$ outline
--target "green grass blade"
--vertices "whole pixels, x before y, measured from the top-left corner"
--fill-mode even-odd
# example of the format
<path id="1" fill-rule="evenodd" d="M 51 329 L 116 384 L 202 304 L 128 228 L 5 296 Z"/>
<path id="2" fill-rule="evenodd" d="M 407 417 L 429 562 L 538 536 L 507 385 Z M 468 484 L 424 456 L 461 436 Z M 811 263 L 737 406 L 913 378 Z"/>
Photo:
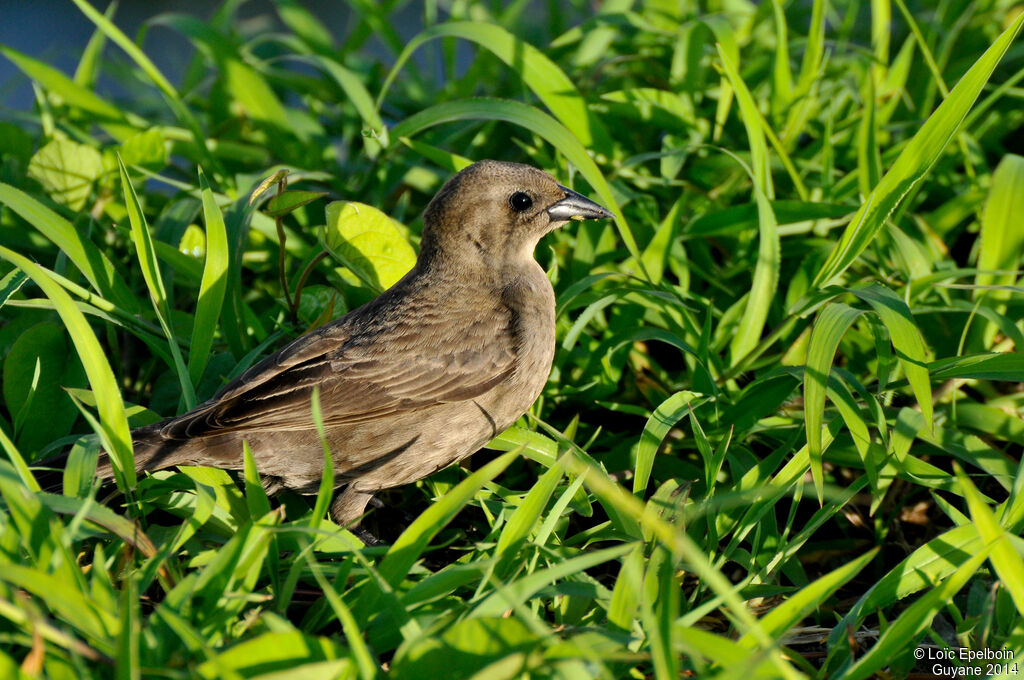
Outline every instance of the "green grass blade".
<path id="1" fill-rule="evenodd" d="M 312 417 L 321 442 L 324 465 L 314 508 L 310 518 L 310 527 L 314 529 L 319 527 L 328 510 L 335 487 L 334 461 L 330 449 L 323 421 L 319 392 L 319 386 L 314 386 L 311 399 Z"/>
<path id="2" fill-rule="evenodd" d="M 135 470 L 133 460 L 131 440 L 123 401 L 113 372 L 102 348 L 84 316 L 64 290 L 48 276 L 45 270 L 17 253 L 0 246 L 0 256 L 23 270 L 53 303 L 65 326 L 80 358 L 93 391 L 96 395 L 101 428 L 99 433 L 107 451 L 111 453 L 122 489 L 132 488 L 135 484 Z"/>
<path id="3" fill-rule="evenodd" d="M 375 661 L 365 642 L 362 637 L 362 633 L 351 611 L 335 589 L 322 573 L 320 565 L 315 560 L 311 554 L 307 554 L 306 559 L 314 576 L 331 608 L 341 625 L 359 671 L 359 677 L 363 680 L 371 680 L 378 675 L 379 664 Z"/>
<path id="4" fill-rule="evenodd" d="M 863 95 L 864 105 L 858 130 L 857 147 L 858 171 L 858 182 L 862 196 L 868 196 L 877 185 L 882 172 L 882 161 L 878 141 L 878 123 L 876 113 L 876 102 L 875 89 L 872 79 L 867 79 Z"/>
<path id="5" fill-rule="evenodd" d="M 128 577 L 122 591 L 118 614 L 121 624 L 121 629 L 117 637 L 114 657 L 115 663 L 114 680 L 139 680 L 142 676 L 140 665 L 140 607 L 138 585 L 134 577 Z"/>
<path id="6" fill-rule="evenodd" d="M 505 576 L 505 570 L 516 556 L 519 549 L 526 541 L 531 530 L 535 527 L 564 473 L 562 464 L 556 462 L 540 478 L 513 513 L 498 538 L 493 555 L 498 561 L 493 571 L 500 576 Z"/>
<path id="7" fill-rule="evenodd" d="M 772 0 L 772 7 L 774 20 L 776 45 L 773 66 L 772 95 L 774 101 L 772 108 L 775 113 L 781 110 L 785 104 L 789 102 L 793 94 L 793 76 L 790 61 L 788 41 L 788 28 L 784 9 L 780 0 Z"/>
<path id="8" fill-rule="evenodd" d="M 779 637 L 796 625 L 830 597 L 835 591 L 853 578 L 878 555 L 879 548 L 875 548 L 843 565 L 806 586 L 773 609 L 760 620 L 761 626 L 768 634 Z M 739 645 L 749 648 L 754 647 L 754 640 L 748 634 L 737 641 Z"/>
<path id="9" fill-rule="evenodd" d="M 622 556 L 633 550 L 633 543 L 623 543 L 612 547 L 585 553 L 558 563 L 551 567 L 533 572 L 511 583 L 497 583 L 494 591 L 469 613 L 468 617 L 475 618 L 497 617 L 507 610 L 522 605 L 547 585 Z"/>
<path id="10" fill-rule="evenodd" d="M 999 579 L 1010 594 L 1019 614 L 1024 617 L 1024 562 L 1011 541 L 1011 536 L 999 523 L 995 515 L 985 502 L 978 490 L 959 466 L 955 466 L 955 470 L 958 482 L 967 501 L 970 515 L 982 541 L 991 551 L 990 556 L 992 565 Z"/>
<path id="11" fill-rule="evenodd" d="M 645 425 L 635 449 L 635 471 L 633 483 L 633 493 L 642 497 L 646 491 L 654 464 L 655 456 L 669 430 L 690 412 L 690 403 L 700 395 L 690 391 L 680 391 L 668 398 L 657 407 Z"/>
<path id="12" fill-rule="evenodd" d="M 222 309 L 228 281 L 229 248 L 224 219 L 206 179 L 200 169 L 199 173 L 204 219 L 206 226 L 206 254 L 190 345 L 188 369 L 191 384 L 197 387 L 205 369 Z"/>
<path id="13" fill-rule="evenodd" d="M 756 347 L 760 341 L 771 304 L 777 289 L 781 259 L 779 238 L 776 219 L 769 202 L 775 196 L 770 171 L 770 165 L 761 114 L 750 92 L 740 76 L 736 66 L 720 45 L 718 49 L 727 76 L 735 91 L 750 144 L 755 199 L 758 209 L 759 244 L 752 284 L 741 319 L 729 348 L 734 361 L 744 356 Z"/>
<path id="14" fill-rule="evenodd" d="M 372 97 L 357 74 L 346 68 L 336 61 L 325 56 L 317 55 L 311 55 L 305 59 L 323 69 L 341 88 L 360 116 L 367 129 L 364 133 L 369 155 L 373 158 L 381 147 L 389 146 L 388 130 L 379 113 Z"/>
<path id="15" fill-rule="evenodd" d="M 1020 229 L 1020 218 L 1024 213 L 1024 157 L 1008 153 L 1001 160 L 993 173 L 990 187 L 981 222 L 977 264 L 978 272 L 974 280 L 976 286 L 1012 286 L 1018 278 L 1013 273 L 1018 267 L 1024 254 L 1024 229 Z M 984 295 L 988 300 L 1009 300 L 1012 295 L 1011 291 L 998 289 L 984 291 L 979 289 L 974 292 L 975 300 Z"/>
<path id="16" fill-rule="evenodd" d="M 849 290 L 855 295 L 870 304 L 889 332 L 890 338 L 909 381 L 929 428 L 933 427 L 933 412 L 932 397 L 928 366 L 928 359 L 923 337 L 914 320 L 909 308 L 903 300 L 893 292 L 879 284 L 866 288 Z"/>
<path id="17" fill-rule="evenodd" d="M 76 5 L 108 38 L 122 49 L 139 67 L 163 94 L 174 113 L 186 126 L 192 132 L 195 145 L 201 157 L 216 167 L 217 165 L 207 148 L 204 136 L 198 122 L 172 85 L 163 75 L 149 57 L 108 18 L 95 9 L 85 0 L 72 0 Z"/>
<path id="18" fill-rule="evenodd" d="M 920 635 L 929 628 L 935 615 L 945 607 L 976 573 L 990 553 L 990 549 L 986 547 L 979 552 L 961 561 L 957 569 L 937 587 L 914 602 L 884 631 L 877 641 L 843 676 L 846 680 L 860 680 L 869 678 L 899 655 L 908 652 L 910 647 L 918 642 Z"/>
<path id="19" fill-rule="evenodd" d="M 119 126 L 111 126 L 111 131 L 120 131 L 124 139 L 131 134 L 125 115 L 122 110 L 100 97 L 91 90 L 77 83 L 53 67 L 6 46 L 0 46 L 0 52 L 25 74 L 40 84 L 44 89 L 61 97 L 67 104 L 77 107 L 99 119 L 119 123 Z"/>
<path id="20" fill-rule="evenodd" d="M 0 182 L 0 202 L 6 205 L 62 250 L 71 261 L 99 293 L 121 307 L 133 313 L 138 311 L 137 301 L 113 263 L 90 241 L 86 238 L 68 221 L 35 199 L 12 186 Z"/>
<path id="21" fill-rule="evenodd" d="M 379 566 L 378 571 L 383 581 L 392 588 L 397 586 L 426 548 L 429 542 L 475 495 L 484 485 L 498 475 L 516 458 L 520 455 L 520 451 L 511 451 L 500 456 L 469 476 L 426 510 L 404 531 L 390 548 Z M 371 587 L 364 592 L 353 609 L 358 620 L 365 621 L 374 610 L 380 591 Z"/>
<path id="22" fill-rule="evenodd" d="M 333 50 L 333 38 L 329 30 L 308 10 L 297 0 L 276 0 L 275 9 L 282 22 L 312 48 L 326 52 Z"/>
<path id="23" fill-rule="evenodd" d="M 997 65 L 1024 23 L 1023 13 L 1004 31 L 972 66 L 904 148 L 900 155 L 856 213 L 827 260 L 816 275 L 813 286 L 820 289 L 833 282 L 859 257 L 906 195 L 913 189 L 930 170 L 958 129 Z"/>
<path id="24" fill-rule="evenodd" d="M 171 326 L 171 312 L 148 226 L 140 204 L 123 162 L 118 158 L 118 162 L 125 203 L 137 256 L 157 318 L 167 340 L 187 410 L 191 410 L 196 404 L 195 392 L 175 335 Z"/>
<path id="25" fill-rule="evenodd" d="M 39 493 L 41 489 L 21 454 L 6 433 L 3 428 L 0 428 L 0 445 L 5 451 L 21 481 L 30 492 Z"/>
<path id="26" fill-rule="evenodd" d="M 580 143 L 604 155 L 610 152 L 610 140 L 600 121 L 590 113 L 574 82 L 552 61 L 536 48 L 497 25 L 466 21 L 456 21 L 436 25 L 425 30 L 408 43 L 383 84 L 377 100 L 378 109 L 400 70 L 415 50 L 430 40 L 446 37 L 458 37 L 475 43 L 491 52 L 521 76 L 524 82 L 554 115 L 557 120 L 576 136 Z"/>
<path id="27" fill-rule="evenodd" d="M 804 406 L 810 465 L 819 502 L 823 502 L 824 482 L 822 460 L 822 427 L 824 415 L 826 388 L 831 367 L 840 341 L 849 328 L 863 312 L 842 303 L 831 303 L 821 312 L 813 328 L 808 349 L 806 371 L 804 378 Z"/>

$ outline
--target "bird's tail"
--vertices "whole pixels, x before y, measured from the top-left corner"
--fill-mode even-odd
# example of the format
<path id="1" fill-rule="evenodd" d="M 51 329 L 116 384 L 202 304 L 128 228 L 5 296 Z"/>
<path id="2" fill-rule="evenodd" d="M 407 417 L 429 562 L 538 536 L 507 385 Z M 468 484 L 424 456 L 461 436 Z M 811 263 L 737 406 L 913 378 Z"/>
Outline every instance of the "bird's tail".
<path id="1" fill-rule="evenodd" d="M 134 457 L 134 465 L 136 472 L 160 470 L 184 462 L 183 451 L 178 442 L 164 438 L 160 434 L 161 429 L 165 422 L 138 428 L 132 431 L 132 445 Z M 105 479 L 112 479 L 114 475 L 113 465 L 109 454 L 105 451 L 101 451 L 97 463 L 96 476 Z"/>
<path id="2" fill-rule="evenodd" d="M 131 432 L 134 457 L 134 466 L 137 472 L 167 468 L 186 461 L 178 447 L 159 436 L 160 427 L 165 423 L 156 424 L 135 429 Z M 33 465 L 34 475 L 42 490 L 52 492 L 60 492 L 63 482 L 64 472 L 71 452 L 66 452 Z M 98 456 L 95 476 L 103 480 L 112 480 L 114 476 L 114 469 L 109 453 L 102 449 Z"/>

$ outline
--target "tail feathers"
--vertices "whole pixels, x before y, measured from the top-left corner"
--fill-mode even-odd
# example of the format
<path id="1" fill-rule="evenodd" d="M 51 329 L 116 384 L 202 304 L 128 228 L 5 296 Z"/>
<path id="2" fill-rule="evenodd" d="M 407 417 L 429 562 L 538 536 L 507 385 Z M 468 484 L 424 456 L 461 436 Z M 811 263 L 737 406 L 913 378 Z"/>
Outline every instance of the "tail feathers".
<path id="1" fill-rule="evenodd" d="M 188 441 L 169 439 L 161 436 L 160 427 L 163 423 L 132 430 L 132 444 L 134 456 L 134 465 L 137 472 L 162 469 L 191 461 L 188 451 Z M 64 474 L 71 452 L 67 451 L 61 454 L 33 464 L 33 473 L 42 490 L 47 492 L 60 493 L 63 487 Z M 112 480 L 114 476 L 114 468 L 109 454 L 101 449 L 98 456 L 95 477 L 105 480 Z"/>
<path id="2" fill-rule="evenodd" d="M 134 466 L 137 472 L 158 470 L 170 467 L 187 461 L 179 442 L 162 438 L 158 436 L 140 436 L 148 433 L 133 432 L 133 440 Z M 97 464 L 96 475 L 107 480 L 114 477 L 113 465 L 108 452 L 101 451 Z"/>

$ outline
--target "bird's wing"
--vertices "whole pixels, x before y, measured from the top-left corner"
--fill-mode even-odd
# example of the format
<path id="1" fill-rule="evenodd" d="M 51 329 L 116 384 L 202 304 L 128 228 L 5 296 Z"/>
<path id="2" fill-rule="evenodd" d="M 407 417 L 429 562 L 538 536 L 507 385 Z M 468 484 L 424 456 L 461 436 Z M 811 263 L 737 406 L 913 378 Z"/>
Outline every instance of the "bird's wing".
<path id="1" fill-rule="evenodd" d="M 332 326 L 304 336 L 245 372 L 210 401 L 191 412 L 165 424 L 160 435 L 174 439 L 211 436 L 251 430 L 304 430 L 312 427 L 311 397 L 314 386 L 319 386 L 324 423 L 326 427 L 370 421 L 392 413 L 476 398 L 509 377 L 515 369 L 515 346 L 501 334 L 485 339 L 486 330 L 470 327 L 457 334 L 448 323 L 438 328 L 418 328 L 406 333 L 388 333 L 367 339 L 354 342 L 344 326 Z M 484 320 L 478 325 L 493 328 L 493 320 Z M 465 342 L 479 337 L 481 342 Z"/>

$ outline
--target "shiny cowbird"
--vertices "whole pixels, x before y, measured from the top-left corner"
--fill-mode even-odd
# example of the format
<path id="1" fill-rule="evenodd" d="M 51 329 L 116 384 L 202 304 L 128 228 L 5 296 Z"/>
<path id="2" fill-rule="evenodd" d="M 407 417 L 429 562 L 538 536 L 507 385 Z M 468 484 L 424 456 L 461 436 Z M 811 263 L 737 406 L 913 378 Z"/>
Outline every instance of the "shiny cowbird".
<path id="1" fill-rule="evenodd" d="M 446 183 L 425 210 L 420 252 L 416 265 L 406 276 L 371 302 L 298 339 L 255 365 L 190 412 L 131 432 L 137 470 L 154 470 L 180 464 L 242 469 L 244 440 L 248 442 L 268 490 L 287 488 L 306 494 L 317 492 L 323 472 L 323 448 L 312 418 L 311 395 L 318 386 L 324 425 L 340 489 L 331 507 L 332 518 L 341 525 L 355 525 L 375 491 L 413 482 L 469 456 L 518 419 L 537 398 L 550 373 L 555 341 L 555 301 L 551 284 L 532 254 L 541 236 L 571 220 L 609 218 L 611 213 L 536 168 L 508 162 L 482 161 L 465 168 Z M 112 477 L 110 462 L 103 457 L 97 474 Z"/>

